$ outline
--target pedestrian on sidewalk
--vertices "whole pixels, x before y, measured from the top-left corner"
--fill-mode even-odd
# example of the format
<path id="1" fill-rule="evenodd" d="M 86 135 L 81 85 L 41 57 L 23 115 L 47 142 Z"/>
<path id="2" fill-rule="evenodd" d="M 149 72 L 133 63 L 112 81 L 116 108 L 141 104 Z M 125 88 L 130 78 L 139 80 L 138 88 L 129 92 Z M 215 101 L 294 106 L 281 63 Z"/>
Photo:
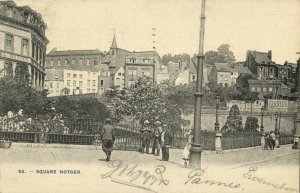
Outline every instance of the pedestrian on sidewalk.
<path id="1" fill-rule="evenodd" d="M 172 136 L 166 124 L 163 124 L 162 132 L 160 138 L 161 145 L 162 151 L 162 161 L 168 161 L 169 159 L 169 151 L 172 141 Z"/>
<path id="2" fill-rule="evenodd" d="M 295 136 L 294 141 L 293 147 L 294 149 L 298 149 L 298 147 L 299 141 L 300 141 L 298 136 Z"/>
<path id="3" fill-rule="evenodd" d="M 161 126 L 161 122 L 157 120 L 154 124 L 155 124 L 155 126 L 152 137 L 153 137 L 152 152 L 153 155 L 158 156 L 159 156 L 160 152 L 160 139 L 161 129 L 162 131 Z"/>
<path id="4" fill-rule="evenodd" d="M 102 147 L 102 148 L 106 155 L 106 161 L 110 161 L 111 153 L 113 150 L 113 146 L 115 139 L 115 135 L 113 126 L 111 125 L 111 121 L 110 119 L 106 119 L 104 127 L 102 131 L 101 130 Z"/>
<path id="5" fill-rule="evenodd" d="M 144 123 L 144 126 L 142 136 L 142 153 L 147 152 L 145 153 L 149 154 L 150 141 L 151 137 L 151 132 L 149 128 L 149 125 L 150 123 L 147 119 Z"/>
<path id="6" fill-rule="evenodd" d="M 271 131 L 270 136 L 271 145 L 271 149 L 274 150 L 275 144 L 276 136 L 274 132 L 275 131 Z"/>
<path id="7" fill-rule="evenodd" d="M 187 168 L 190 158 L 190 154 L 191 146 L 193 138 L 193 133 L 191 129 L 187 134 L 187 143 L 184 148 L 183 153 L 184 166 Z"/>
<path id="8" fill-rule="evenodd" d="M 270 146 L 270 150 L 271 148 L 271 141 L 270 137 L 269 132 L 266 132 L 264 136 L 265 140 L 264 150 L 268 150 Z"/>

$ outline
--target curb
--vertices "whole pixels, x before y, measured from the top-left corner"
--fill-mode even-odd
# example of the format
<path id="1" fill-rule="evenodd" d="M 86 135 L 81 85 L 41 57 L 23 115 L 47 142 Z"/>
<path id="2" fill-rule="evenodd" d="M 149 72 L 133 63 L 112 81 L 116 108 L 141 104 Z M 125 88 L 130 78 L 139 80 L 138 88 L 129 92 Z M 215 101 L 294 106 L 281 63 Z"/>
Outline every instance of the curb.
<path id="1" fill-rule="evenodd" d="M 101 150 L 102 148 L 102 146 L 100 145 L 83 145 L 59 144 L 51 144 L 33 143 L 21 143 L 13 142 L 11 147 L 24 147 L 41 148 L 55 148 L 72 149 L 80 149 L 97 150 Z"/>

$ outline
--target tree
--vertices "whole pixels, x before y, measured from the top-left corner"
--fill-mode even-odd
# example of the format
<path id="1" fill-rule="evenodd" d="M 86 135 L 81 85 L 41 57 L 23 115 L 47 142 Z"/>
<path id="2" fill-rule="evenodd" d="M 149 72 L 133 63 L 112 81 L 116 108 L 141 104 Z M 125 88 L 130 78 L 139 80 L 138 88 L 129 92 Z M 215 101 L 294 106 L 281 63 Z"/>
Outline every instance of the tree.
<path id="1" fill-rule="evenodd" d="M 227 118 L 227 122 L 225 124 L 222 129 L 222 131 L 229 132 L 239 131 L 243 131 L 242 118 L 240 115 L 240 112 L 237 105 L 233 105 L 230 110 L 229 115 Z"/>
<path id="2" fill-rule="evenodd" d="M 204 57 L 205 62 L 212 65 L 212 64 L 217 63 L 223 63 L 232 64 L 236 61 L 235 58 L 234 54 L 231 50 L 230 52 L 230 45 L 228 44 L 221 44 L 217 49 L 217 51 L 210 50 L 205 53 L 205 59 Z"/>
<path id="3" fill-rule="evenodd" d="M 23 82 L 19 82 L 20 78 L 18 81 L 10 76 L 6 76 L 0 79 L 0 114 L 5 115 L 9 111 L 16 112 L 20 109 L 23 109 L 25 114 L 33 117 L 39 114 L 43 114 L 47 113 L 50 108 L 51 100 L 47 98 L 46 99 L 47 93 L 46 91 L 38 91 L 27 85 L 26 87 Z"/>
<path id="4" fill-rule="evenodd" d="M 14 77 L 17 82 L 21 84 L 25 84 L 23 85 L 27 86 L 29 85 L 30 77 L 29 71 L 28 69 L 28 65 L 26 64 L 21 63 L 17 63 L 15 70 L 15 75 Z"/>
<path id="5" fill-rule="evenodd" d="M 247 117 L 245 124 L 244 131 L 256 131 L 257 129 L 258 127 L 259 129 L 258 121 L 257 117 Z"/>

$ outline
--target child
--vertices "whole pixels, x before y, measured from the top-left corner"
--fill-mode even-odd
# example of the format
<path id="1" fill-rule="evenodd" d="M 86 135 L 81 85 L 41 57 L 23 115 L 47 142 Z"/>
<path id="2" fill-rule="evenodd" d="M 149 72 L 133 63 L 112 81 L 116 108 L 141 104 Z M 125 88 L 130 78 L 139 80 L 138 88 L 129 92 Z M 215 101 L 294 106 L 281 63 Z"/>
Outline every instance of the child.
<path id="1" fill-rule="evenodd" d="M 184 166 L 186 167 L 188 166 L 188 162 L 190 159 L 190 151 L 193 138 L 192 130 L 190 130 L 189 133 L 186 134 L 188 135 L 187 138 L 188 142 L 187 143 L 185 146 L 184 151 L 183 149 L 183 154 Z"/>

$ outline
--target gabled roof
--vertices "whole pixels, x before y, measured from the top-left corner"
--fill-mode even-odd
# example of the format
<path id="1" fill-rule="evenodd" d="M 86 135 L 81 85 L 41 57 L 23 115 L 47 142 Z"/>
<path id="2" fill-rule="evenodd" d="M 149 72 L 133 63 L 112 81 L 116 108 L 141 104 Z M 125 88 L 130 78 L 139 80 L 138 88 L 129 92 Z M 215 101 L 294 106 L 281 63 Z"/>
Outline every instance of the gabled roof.
<path id="1" fill-rule="evenodd" d="M 215 66 L 217 71 L 220 72 L 236 72 L 237 70 L 233 68 L 229 67 L 227 63 L 216 63 L 214 64 Z"/>
<path id="2" fill-rule="evenodd" d="M 250 52 L 253 56 L 255 59 L 256 63 L 261 64 L 267 64 L 272 62 L 268 56 L 268 53 L 255 51 L 250 51 Z"/>
<path id="3" fill-rule="evenodd" d="M 46 69 L 45 71 L 46 75 L 45 77 L 45 81 L 54 81 L 52 80 L 59 81 L 63 81 L 63 70 L 61 69 Z"/>
<path id="4" fill-rule="evenodd" d="M 123 67 L 121 66 L 117 67 L 110 67 L 109 70 L 111 75 L 117 74 L 115 73 L 121 68 Z"/>
<path id="5" fill-rule="evenodd" d="M 72 50 L 58 51 L 55 49 L 54 49 L 48 54 L 46 55 L 49 56 L 63 56 L 80 55 L 95 55 L 99 54 L 99 55 L 103 53 L 101 52 L 97 49 L 89 50 Z"/>

